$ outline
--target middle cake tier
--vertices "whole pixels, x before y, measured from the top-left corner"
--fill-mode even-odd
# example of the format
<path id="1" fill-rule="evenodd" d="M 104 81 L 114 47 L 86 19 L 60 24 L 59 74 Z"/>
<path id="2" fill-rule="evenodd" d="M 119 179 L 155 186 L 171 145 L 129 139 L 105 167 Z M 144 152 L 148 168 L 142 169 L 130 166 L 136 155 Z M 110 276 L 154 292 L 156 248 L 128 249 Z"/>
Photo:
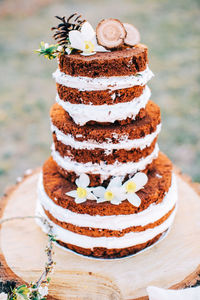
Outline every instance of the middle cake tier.
<path id="1" fill-rule="evenodd" d="M 79 89 L 67 87 L 61 84 L 57 83 L 57 91 L 56 102 L 64 108 L 69 114 L 73 118 L 74 122 L 81 126 L 87 123 L 104 123 L 102 124 L 118 122 L 123 125 L 129 123 L 134 120 L 140 111 L 145 108 L 151 95 L 151 92 L 149 88 L 146 84 L 152 75 L 150 70 L 147 69 L 148 77 L 142 80 L 144 74 L 136 74 L 139 76 L 132 76 L 133 78 L 128 77 L 131 87 L 128 87 L 128 84 L 124 84 L 126 88 L 120 89 L 121 86 L 116 90 L 109 89 L 109 86 L 121 81 L 127 81 L 122 77 L 110 77 L 109 79 L 111 83 L 107 85 L 107 89 L 98 91 L 93 90 L 91 91 L 80 91 Z M 54 74 L 61 76 L 62 80 L 58 82 L 64 83 L 63 82 L 63 77 L 67 75 L 59 75 L 61 71 L 56 71 Z M 105 80 L 105 78 L 101 78 L 97 80 L 100 81 Z M 77 81 L 75 86 L 79 84 L 79 82 L 76 78 Z M 90 79 L 92 82 L 96 79 Z M 96 85 L 98 85 L 97 81 Z"/>
<path id="2" fill-rule="evenodd" d="M 64 176 L 74 182 L 77 177 L 82 173 L 89 174 L 91 185 L 95 186 L 113 176 L 121 176 L 132 175 L 138 171 L 143 170 L 157 157 L 158 153 L 157 137 L 160 131 L 161 127 L 160 109 L 154 102 L 149 101 L 145 109 L 144 117 L 137 119 L 131 123 L 124 125 L 114 124 L 106 126 L 102 126 L 97 124 L 87 124 L 83 126 L 77 125 L 63 108 L 57 104 L 53 105 L 51 111 L 51 125 L 53 136 L 52 157 L 57 164 L 59 172 Z"/>

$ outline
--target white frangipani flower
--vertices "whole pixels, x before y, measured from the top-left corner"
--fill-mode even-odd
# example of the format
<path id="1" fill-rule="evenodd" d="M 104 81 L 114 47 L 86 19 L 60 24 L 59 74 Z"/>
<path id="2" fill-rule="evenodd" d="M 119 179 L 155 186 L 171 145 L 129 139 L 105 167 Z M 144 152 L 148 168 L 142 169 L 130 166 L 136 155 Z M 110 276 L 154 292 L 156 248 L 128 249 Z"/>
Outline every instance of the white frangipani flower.
<path id="1" fill-rule="evenodd" d="M 133 205 L 137 207 L 139 207 L 141 203 L 141 199 L 137 196 L 136 192 L 143 188 L 146 184 L 148 180 L 147 174 L 140 172 L 138 173 L 137 173 L 130 179 L 124 183 L 122 187 L 128 201 Z"/>
<path id="2" fill-rule="evenodd" d="M 77 203 L 81 203 L 86 201 L 87 199 L 92 200 L 96 200 L 96 198 L 91 192 L 91 188 L 88 187 L 90 183 L 90 181 L 89 176 L 85 174 L 81 174 L 80 176 L 75 182 L 77 186 L 77 189 L 66 193 L 66 195 L 70 196 L 71 197 L 75 198 L 75 202 Z"/>
<path id="3" fill-rule="evenodd" d="M 122 201 L 126 199 L 126 195 L 123 190 L 122 187 L 122 180 L 120 177 L 116 177 L 112 179 L 107 187 L 108 188 L 105 188 L 101 186 L 94 188 L 93 191 L 94 194 L 97 198 L 97 203 L 106 202 L 104 201 L 109 201 L 113 204 L 117 205 L 121 203 Z"/>
<path id="4" fill-rule="evenodd" d="M 77 49 L 83 51 L 82 55 L 92 55 L 96 53 L 97 52 L 105 52 L 109 51 L 107 50 L 102 46 L 98 45 L 96 37 L 96 34 L 89 22 L 84 22 L 82 26 L 80 31 L 78 30 L 71 30 L 69 33 L 69 39 L 71 48 Z"/>

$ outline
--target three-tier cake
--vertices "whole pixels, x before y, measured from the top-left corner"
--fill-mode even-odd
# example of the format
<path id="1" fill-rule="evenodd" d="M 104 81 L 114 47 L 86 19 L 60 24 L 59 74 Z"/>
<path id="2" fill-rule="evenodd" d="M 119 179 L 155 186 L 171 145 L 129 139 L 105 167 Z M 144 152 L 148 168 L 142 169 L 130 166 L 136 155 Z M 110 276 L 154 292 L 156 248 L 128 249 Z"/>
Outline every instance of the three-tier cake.
<path id="1" fill-rule="evenodd" d="M 159 149 L 157 142 L 158 135 L 161 129 L 160 108 L 150 99 L 151 93 L 147 84 L 153 75 L 148 65 L 147 47 L 138 43 L 137 30 L 130 24 L 123 24 L 119 20 L 111 19 L 101 21 L 95 32 L 87 21 L 74 22 L 60 18 L 63 22 L 56 29 L 61 42 L 55 46 L 43 44 L 40 50 L 40 54 L 58 56 L 58 68 L 53 75 L 56 82 L 57 91 L 56 102 L 52 107 L 50 113 L 53 141 L 51 157 L 44 163 L 42 173 L 39 181 L 37 213 L 43 216 L 49 221 L 58 244 L 63 247 L 84 255 L 101 258 L 116 258 L 134 254 L 152 245 L 158 241 L 166 234 L 173 222 L 176 210 L 177 195 L 175 177 L 172 172 L 172 163 Z M 73 24 L 65 32 L 63 24 Z M 40 226 L 46 231 L 45 225 L 39 221 Z"/>

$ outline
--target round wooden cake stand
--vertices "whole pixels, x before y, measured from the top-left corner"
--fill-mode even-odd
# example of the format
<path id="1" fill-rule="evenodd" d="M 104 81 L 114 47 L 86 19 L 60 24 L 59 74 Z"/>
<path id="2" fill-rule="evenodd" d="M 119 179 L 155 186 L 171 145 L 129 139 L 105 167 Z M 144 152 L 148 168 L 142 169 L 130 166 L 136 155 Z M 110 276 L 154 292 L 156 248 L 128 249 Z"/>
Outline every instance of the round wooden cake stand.
<path id="1" fill-rule="evenodd" d="M 49 299 L 149 299 L 146 295 L 146 286 L 151 285 L 167 288 L 171 287 L 176 289 L 199 284 L 200 266 L 200 196 L 197 191 L 199 186 L 194 187 L 192 183 L 182 175 L 177 174 L 179 194 L 179 201 L 178 210 L 174 225 L 166 238 L 155 246 L 135 256 L 118 260 L 98 260 L 85 258 L 59 248 L 55 246 L 55 253 L 54 258 L 56 265 L 49 288 Z M 0 235 L 1 241 L 1 255 L 0 274 L 1 280 L 13 280 L 20 284 L 24 282 L 36 281 L 42 272 L 46 258 L 44 249 L 46 245 L 47 239 L 46 235 L 40 230 L 33 219 L 27 219 L 25 220 L 15 220 L 4 223 L 1 227 Z M 35 170 L 32 174 L 25 176 L 23 180 L 15 186 L 10 189 L 1 201 L 0 212 L 1 217 L 5 218 L 10 217 L 34 215 L 36 200 L 36 192 L 38 176 L 40 170 Z"/>

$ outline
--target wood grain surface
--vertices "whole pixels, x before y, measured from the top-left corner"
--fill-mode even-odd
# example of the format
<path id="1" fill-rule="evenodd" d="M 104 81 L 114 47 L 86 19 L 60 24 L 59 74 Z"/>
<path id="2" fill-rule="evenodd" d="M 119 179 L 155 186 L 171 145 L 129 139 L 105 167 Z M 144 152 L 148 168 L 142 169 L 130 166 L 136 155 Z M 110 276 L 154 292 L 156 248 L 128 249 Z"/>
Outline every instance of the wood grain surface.
<path id="1" fill-rule="evenodd" d="M 200 266 L 200 196 L 198 193 L 199 186 L 193 184 L 184 176 L 177 174 L 178 187 L 179 191 L 179 202 L 177 215 L 171 231 L 165 239 L 153 247 L 135 256 L 116 260 L 98 260 L 86 258 L 64 250 L 55 246 L 55 256 L 56 266 L 49 289 L 49 299 L 147 299 L 146 288 L 149 285 L 155 285 L 160 287 L 177 289 L 195 285 L 199 283 Z M 16 220 L 4 223 L 1 227 L 0 234 L 1 244 L 0 263 L 0 277 L 2 281 L 13 281 L 19 284 L 33 280 L 37 280 L 43 269 L 43 266 L 46 258 L 44 250 L 47 239 L 46 235 L 40 230 L 33 219 L 27 219 L 25 220 Z M 37 179 L 40 170 L 36 170 L 30 176 L 25 176 L 23 180 L 9 190 L 0 202 L 0 216 L 4 218 L 16 216 L 23 216 L 34 215 L 36 200 Z"/>

